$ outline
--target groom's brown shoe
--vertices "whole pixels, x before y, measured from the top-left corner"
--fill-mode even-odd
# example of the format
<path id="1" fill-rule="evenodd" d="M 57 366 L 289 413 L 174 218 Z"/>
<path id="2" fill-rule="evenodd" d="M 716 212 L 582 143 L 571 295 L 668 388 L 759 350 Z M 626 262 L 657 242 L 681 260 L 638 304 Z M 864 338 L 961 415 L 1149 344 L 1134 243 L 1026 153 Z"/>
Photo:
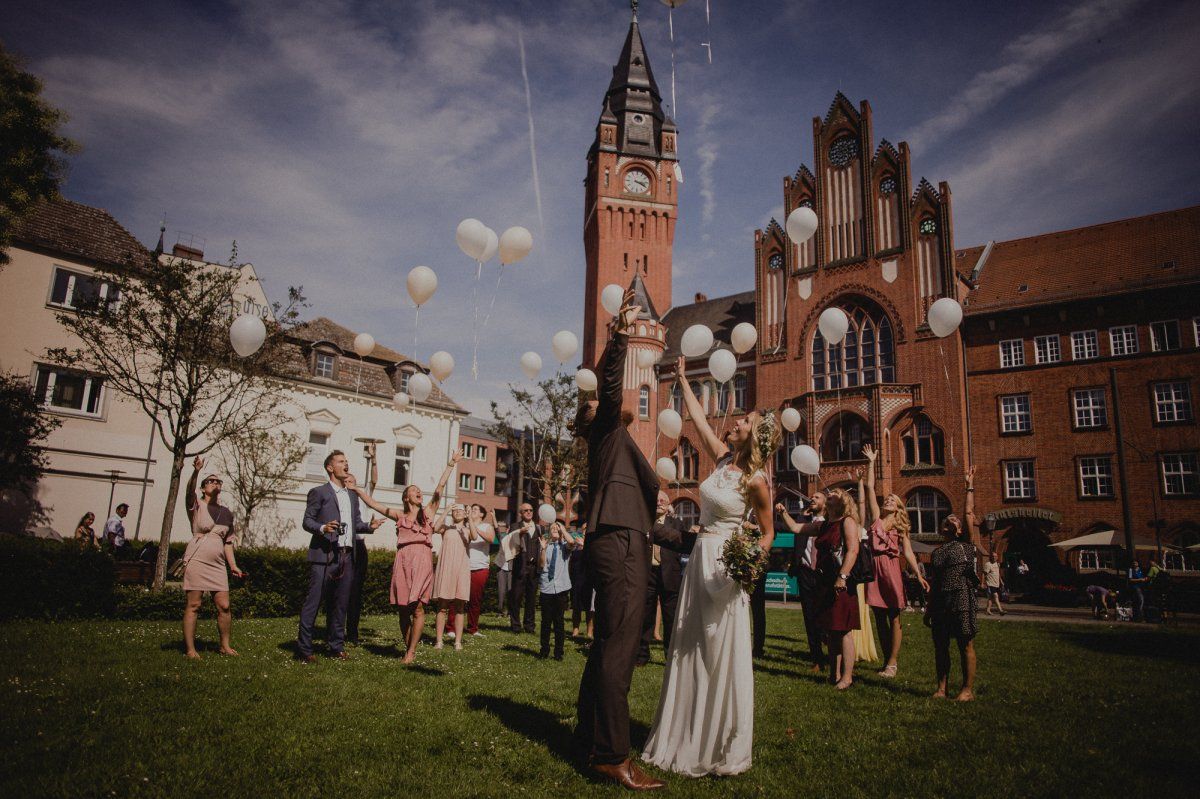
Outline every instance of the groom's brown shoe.
<path id="1" fill-rule="evenodd" d="M 597 776 L 616 783 L 629 790 L 652 790 L 661 788 L 665 786 L 664 782 L 648 775 L 628 758 L 620 764 L 593 764 L 592 769 Z"/>

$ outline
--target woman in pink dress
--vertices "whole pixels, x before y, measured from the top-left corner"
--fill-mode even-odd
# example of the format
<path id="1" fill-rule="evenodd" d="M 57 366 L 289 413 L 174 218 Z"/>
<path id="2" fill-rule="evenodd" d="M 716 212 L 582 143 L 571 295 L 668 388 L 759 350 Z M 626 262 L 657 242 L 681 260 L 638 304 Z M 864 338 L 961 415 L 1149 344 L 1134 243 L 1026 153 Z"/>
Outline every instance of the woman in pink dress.
<path id="1" fill-rule="evenodd" d="M 436 637 L 435 649 L 443 649 L 443 637 L 448 618 L 453 617 L 455 649 L 461 650 L 465 621 L 464 605 L 470 598 L 470 572 L 468 554 L 468 545 L 472 532 L 467 520 L 467 508 L 460 503 L 451 507 L 451 521 L 441 527 L 442 543 L 433 580 L 433 597 L 438 606 L 435 625 Z"/>
<path id="2" fill-rule="evenodd" d="M 867 584 L 866 591 L 867 603 L 873 610 L 880 637 L 881 647 L 887 654 L 887 660 L 879 675 L 886 678 L 893 678 L 897 675 L 898 657 L 902 640 L 902 629 L 900 615 L 907 605 L 903 581 L 901 559 L 906 562 L 927 593 L 929 585 L 921 575 L 910 541 L 911 524 L 903 501 L 897 494 L 887 494 L 881 508 L 875 492 L 875 463 L 878 453 L 868 444 L 862 451 L 869 462 L 866 473 L 866 493 L 869 528 L 869 538 L 874 558 L 875 580 Z"/>
<path id="3" fill-rule="evenodd" d="M 440 502 L 442 492 L 461 455 L 456 452 L 443 472 L 429 502 L 423 505 L 423 495 L 420 487 L 413 485 L 406 487 L 402 495 L 403 507 L 397 510 L 383 505 L 369 496 L 360 484 L 348 484 L 370 508 L 397 522 L 397 551 L 394 562 L 390 592 L 390 602 L 399 608 L 399 622 L 406 649 L 402 663 L 409 664 L 413 662 L 425 622 L 425 607 L 431 599 L 433 583 L 432 538 L 435 526 L 441 520 L 432 517 Z"/>
<path id="4" fill-rule="evenodd" d="M 204 594 L 211 592 L 218 612 L 217 621 L 220 641 L 219 650 L 222 654 L 237 656 L 237 652 L 231 647 L 231 613 L 227 570 L 239 577 L 246 577 L 236 564 L 233 531 L 234 522 L 232 511 L 217 502 L 223 483 L 217 476 L 211 474 L 204 478 L 197 496 L 197 479 L 205 461 L 198 456 L 193 463 L 194 470 L 187 487 L 186 509 L 192 525 L 193 537 L 183 555 L 184 564 L 183 587 L 186 593 L 186 602 L 183 619 L 183 630 L 186 656 L 193 659 L 200 658 L 195 646 L 195 632 L 198 613 Z"/>

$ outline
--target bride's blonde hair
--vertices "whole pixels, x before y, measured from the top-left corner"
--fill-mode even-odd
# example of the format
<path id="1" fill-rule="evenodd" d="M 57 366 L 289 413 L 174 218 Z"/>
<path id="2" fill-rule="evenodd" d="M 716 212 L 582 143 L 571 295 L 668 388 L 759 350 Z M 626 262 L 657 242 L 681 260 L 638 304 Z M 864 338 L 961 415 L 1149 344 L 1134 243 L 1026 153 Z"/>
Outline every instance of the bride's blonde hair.
<path id="1" fill-rule="evenodd" d="M 746 468 L 743 473 L 739 483 L 739 488 L 745 499 L 749 502 L 750 484 L 755 474 L 762 470 L 780 443 L 782 437 L 773 411 L 755 412 L 760 417 L 753 425 Z"/>
<path id="2" fill-rule="evenodd" d="M 828 491 L 827 508 L 829 501 L 835 501 L 841 509 L 840 515 L 834 517 L 831 513 L 829 517 L 836 518 L 848 517 L 852 519 L 857 523 L 861 523 L 858 511 L 858 505 L 854 498 L 844 489 L 839 488 Z"/>

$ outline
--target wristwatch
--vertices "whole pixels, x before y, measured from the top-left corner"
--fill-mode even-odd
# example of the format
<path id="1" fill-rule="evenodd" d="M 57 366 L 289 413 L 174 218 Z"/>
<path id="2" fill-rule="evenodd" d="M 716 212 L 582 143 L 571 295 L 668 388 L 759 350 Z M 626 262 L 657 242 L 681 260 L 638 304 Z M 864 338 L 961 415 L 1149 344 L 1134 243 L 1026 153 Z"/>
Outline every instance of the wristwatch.
<path id="1" fill-rule="evenodd" d="M 848 575 L 842 574 L 838 574 L 839 580 L 840 579 L 844 581 L 848 581 Z"/>

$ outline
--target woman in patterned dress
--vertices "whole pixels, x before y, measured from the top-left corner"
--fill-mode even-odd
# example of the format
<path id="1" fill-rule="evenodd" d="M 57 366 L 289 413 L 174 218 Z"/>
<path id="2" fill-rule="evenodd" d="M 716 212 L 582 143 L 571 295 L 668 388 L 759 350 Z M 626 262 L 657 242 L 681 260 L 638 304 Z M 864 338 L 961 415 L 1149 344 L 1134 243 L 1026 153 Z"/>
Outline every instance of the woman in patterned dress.
<path id="1" fill-rule="evenodd" d="M 433 582 L 433 597 L 438 606 L 435 625 L 435 649 L 442 649 L 447 622 L 451 623 L 455 649 L 462 649 L 465 615 L 464 610 L 465 604 L 470 598 L 471 585 L 468 546 L 472 534 L 467 519 L 467 508 L 460 503 L 451 507 L 451 521 L 441 526 L 442 544 L 438 557 Z"/>
<path id="2" fill-rule="evenodd" d="M 932 629 L 937 675 L 937 688 L 933 696 L 945 699 L 951 660 L 949 648 L 950 639 L 954 638 L 958 646 L 964 683 L 956 699 L 963 702 L 974 699 L 973 687 L 976 670 L 976 657 L 973 641 L 977 633 L 976 616 L 976 592 L 980 584 L 976 569 L 976 548 L 971 538 L 970 527 L 974 522 L 974 466 L 966 471 L 966 524 L 953 514 L 942 523 L 941 532 L 948 540 L 932 553 L 929 566 L 930 588 L 924 621 Z"/>
<path id="3" fill-rule="evenodd" d="M 186 508 L 194 535 L 183 556 L 185 567 L 183 582 L 186 598 L 183 620 L 185 651 L 188 658 L 200 659 L 195 644 L 195 631 L 198 613 L 204 594 L 211 592 L 218 612 L 217 621 L 220 641 L 219 652 L 233 656 L 238 654 L 231 646 L 231 612 L 229 596 L 228 571 L 239 577 L 246 577 L 236 564 L 233 532 L 234 522 L 232 511 L 217 502 L 223 483 L 216 475 L 210 474 L 201 482 L 199 496 L 195 486 L 205 460 L 197 456 L 193 463 L 193 473 L 188 482 Z"/>

